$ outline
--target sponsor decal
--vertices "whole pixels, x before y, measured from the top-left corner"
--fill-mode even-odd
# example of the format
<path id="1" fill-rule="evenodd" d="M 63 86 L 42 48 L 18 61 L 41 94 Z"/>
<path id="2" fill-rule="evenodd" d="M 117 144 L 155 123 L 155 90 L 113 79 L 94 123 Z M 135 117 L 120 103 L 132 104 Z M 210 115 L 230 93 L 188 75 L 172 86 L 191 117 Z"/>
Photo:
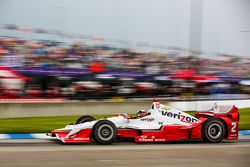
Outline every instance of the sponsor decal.
<path id="1" fill-rule="evenodd" d="M 238 136 L 237 132 L 236 134 L 230 134 L 230 137 L 237 137 Z"/>
<path id="2" fill-rule="evenodd" d="M 141 121 L 151 122 L 154 121 L 154 118 L 142 118 Z"/>
<path id="3" fill-rule="evenodd" d="M 163 138 L 158 138 L 160 139 L 155 139 L 155 142 L 163 142 L 167 140 Z"/>
<path id="4" fill-rule="evenodd" d="M 140 139 L 140 141 L 149 142 L 153 142 L 155 140 L 153 139 Z"/>
<path id="5" fill-rule="evenodd" d="M 150 138 L 146 138 L 146 136 L 141 136 L 143 137 L 139 138 L 139 141 L 142 142 L 163 142 L 167 140 L 163 138 L 155 138 L 155 136 L 153 136 Z"/>
<path id="6" fill-rule="evenodd" d="M 163 116 L 169 116 L 167 117 L 178 119 L 183 122 L 195 122 L 199 119 L 196 118 L 194 118 L 184 115 L 183 116 L 180 112 L 178 113 L 174 113 L 162 110 L 161 112 Z"/>

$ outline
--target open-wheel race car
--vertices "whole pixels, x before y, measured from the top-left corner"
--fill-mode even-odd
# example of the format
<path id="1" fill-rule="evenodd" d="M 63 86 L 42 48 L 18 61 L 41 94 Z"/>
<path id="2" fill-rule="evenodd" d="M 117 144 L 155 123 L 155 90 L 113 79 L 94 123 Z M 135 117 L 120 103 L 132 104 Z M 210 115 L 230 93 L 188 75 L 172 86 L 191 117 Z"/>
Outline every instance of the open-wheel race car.
<path id="1" fill-rule="evenodd" d="M 135 116 L 130 116 L 126 114 L 117 114 L 113 117 L 96 120 L 90 116 L 83 116 L 78 119 L 74 125 L 68 125 L 64 128 L 53 130 L 48 135 L 55 137 L 63 143 L 85 143 L 94 141 L 99 144 L 110 144 L 121 139 L 131 139 L 138 143 L 143 142 L 162 142 L 201 139 L 205 142 L 217 143 L 224 139 L 231 140 L 237 140 L 238 138 L 239 115 L 238 110 L 235 106 L 218 106 L 216 103 L 210 110 L 204 111 L 196 112 L 195 117 L 187 113 L 171 107 L 162 104 L 158 101 L 153 101 L 151 108 L 147 111 L 141 110 L 137 112 Z"/>

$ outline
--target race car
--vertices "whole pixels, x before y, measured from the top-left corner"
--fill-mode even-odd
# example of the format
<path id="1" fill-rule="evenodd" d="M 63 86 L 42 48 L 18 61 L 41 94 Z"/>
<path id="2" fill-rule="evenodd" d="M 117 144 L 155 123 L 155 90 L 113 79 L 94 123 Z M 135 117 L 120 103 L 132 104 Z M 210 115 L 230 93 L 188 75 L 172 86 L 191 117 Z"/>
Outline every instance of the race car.
<path id="1" fill-rule="evenodd" d="M 121 139 L 132 139 L 135 143 L 150 142 L 159 142 L 178 141 L 199 139 L 205 141 L 203 142 L 218 143 L 224 139 L 231 140 L 237 140 L 238 138 L 239 115 L 238 108 L 234 106 L 219 106 L 216 104 L 212 106 L 209 110 L 196 112 L 195 117 L 178 109 L 162 104 L 158 101 L 154 101 L 149 111 L 139 110 L 135 116 L 131 116 L 127 114 L 117 114 L 113 117 L 105 118 L 97 120 L 90 116 L 83 116 L 78 119 L 75 124 L 70 124 L 63 128 L 51 131 L 48 135 L 55 137 L 60 141 L 64 143 L 86 143 L 94 141 L 99 144 L 110 144 Z"/>

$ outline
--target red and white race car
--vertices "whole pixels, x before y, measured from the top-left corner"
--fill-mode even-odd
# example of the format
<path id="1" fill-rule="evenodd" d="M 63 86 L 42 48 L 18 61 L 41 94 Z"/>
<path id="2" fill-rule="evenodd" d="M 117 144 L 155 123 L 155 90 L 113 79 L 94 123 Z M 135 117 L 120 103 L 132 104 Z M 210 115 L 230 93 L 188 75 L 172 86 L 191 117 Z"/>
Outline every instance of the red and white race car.
<path id="1" fill-rule="evenodd" d="M 210 142 L 214 143 L 222 141 L 223 139 L 232 140 L 237 140 L 238 138 L 239 115 L 238 110 L 235 106 L 218 106 L 215 104 L 209 111 L 196 112 L 196 117 L 174 108 L 161 104 L 157 101 L 154 101 L 151 108 L 147 112 L 142 110 L 137 112 L 136 116 L 130 116 L 126 114 L 117 114 L 113 117 L 96 120 L 90 116 L 82 116 L 77 120 L 75 125 L 67 125 L 65 128 L 53 130 L 49 135 L 55 137 L 64 143 L 84 143 L 91 142 L 93 139 L 96 143 L 103 144 L 110 144 L 119 139 L 124 138 L 128 138 L 132 139 L 136 142 L 162 142 L 200 139 L 206 142 Z"/>

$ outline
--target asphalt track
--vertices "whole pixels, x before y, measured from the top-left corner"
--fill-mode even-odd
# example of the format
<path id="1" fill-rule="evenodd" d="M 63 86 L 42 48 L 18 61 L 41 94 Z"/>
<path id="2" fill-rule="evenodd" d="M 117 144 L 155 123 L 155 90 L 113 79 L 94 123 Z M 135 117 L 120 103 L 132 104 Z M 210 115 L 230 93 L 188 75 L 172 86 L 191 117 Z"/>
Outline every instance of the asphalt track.
<path id="1" fill-rule="evenodd" d="M 49 166 L 68 167 L 79 166 L 86 167 L 90 166 L 119 167 L 127 166 L 146 167 L 153 167 L 168 166 L 175 167 L 179 166 L 190 167 L 203 167 L 210 166 L 217 167 L 215 166 L 224 167 L 245 167 L 250 166 L 250 136 L 243 136 L 236 142 L 229 142 L 225 141 L 218 144 L 210 144 L 194 141 L 196 142 L 178 142 L 163 144 L 138 144 L 127 142 L 116 143 L 107 146 L 101 145 L 97 145 L 93 143 L 89 144 L 79 144 L 69 145 L 61 144 L 54 140 L 41 139 L 19 140 L 0 140 L 0 167 L 38 167 Z"/>

